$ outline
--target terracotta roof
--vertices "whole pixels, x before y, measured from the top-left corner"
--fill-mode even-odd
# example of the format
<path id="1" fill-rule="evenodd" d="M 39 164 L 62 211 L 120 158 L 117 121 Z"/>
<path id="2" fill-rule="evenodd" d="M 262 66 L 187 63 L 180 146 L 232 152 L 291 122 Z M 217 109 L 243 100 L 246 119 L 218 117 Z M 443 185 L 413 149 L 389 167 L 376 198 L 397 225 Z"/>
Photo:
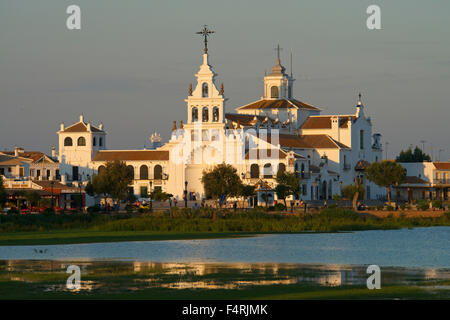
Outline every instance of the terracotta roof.
<path id="1" fill-rule="evenodd" d="M 332 127 L 331 122 L 331 118 L 334 116 L 329 115 L 327 116 L 309 116 L 306 121 L 305 121 L 301 127 L 301 129 L 331 129 Z M 348 126 L 348 121 L 350 118 L 353 122 L 356 118 L 356 116 L 351 116 L 347 115 L 349 116 L 339 116 L 340 120 L 340 128 L 347 128 Z"/>
<path id="2" fill-rule="evenodd" d="M 416 176 L 406 176 L 404 182 L 401 184 L 429 184 L 428 182 Z"/>
<path id="3" fill-rule="evenodd" d="M 261 179 L 259 181 L 255 183 L 255 189 L 258 190 L 272 190 L 273 188 L 273 186 L 267 182 Z"/>
<path id="4" fill-rule="evenodd" d="M 58 181 L 53 181 L 54 185 L 53 186 L 53 191 L 55 194 L 66 193 L 79 193 L 80 189 L 77 187 L 64 185 Z M 33 183 L 43 188 L 46 192 L 51 192 L 52 188 L 51 181 L 45 180 L 33 180 Z M 82 192 L 84 191 L 82 188 Z"/>
<path id="5" fill-rule="evenodd" d="M 28 158 L 32 160 L 35 162 L 39 160 L 43 157 L 45 156 L 56 162 L 58 162 L 49 156 L 39 151 L 25 151 L 23 152 L 19 152 L 19 157 Z M 4 151 L 1 153 L 14 156 L 15 152 L 13 151 Z"/>
<path id="6" fill-rule="evenodd" d="M 1 154 L 0 152 L 0 165 L 20 165 L 24 163 L 25 162 L 30 162 L 30 159 L 29 159 L 18 157 L 11 156 L 6 154 Z"/>
<path id="7" fill-rule="evenodd" d="M 35 192 L 41 196 L 47 196 L 51 195 L 51 193 L 45 190 L 28 188 L 5 188 L 5 192 L 10 196 L 14 195 L 17 192 L 25 192 L 29 191 L 31 192 Z"/>
<path id="8" fill-rule="evenodd" d="M 433 166 L 434 165 L 436 169 L 443 170 L 450 170 L 450 162 L 433 162 Z"/>
<path id="9" fill-rule="evenodd" d="M 94 157 L 93 161 L 112 161 L 116 160 L 125 161 L 154 160 L 166 161 L 169 160 L 169 151 L 145 150 L 114 150 L 110 151 L 107 150 L 103 151 L 99 151 Z"/>
<path id="10" fill-rule="evenodd" d="M 344 148 L 349 149 L 349 147 L 341 143 L 336 141 L 327 135 L 303 135 L 283 134 L 279 134 L 279 142 L 281 146 L 285 147 L 305 149 L 322 148 Z"/>
<path id="11" fill-rule="evenodd" d="M 359 171 L 363 171 L 371 164 L 368 161 L 364 160 L 359 160 L 355 166 L 355 170 Z"/>
<path id="12" fill-rule="evenodd" d="M 278 152 L 276 160 L 277 159 L 285 159 L 287 155 L 286 154 L 285 152 L 279 149 L 253 149 L 257 152 L 252 152 L 248 151 L 245 156 L 245 159 L 248 160 L 250 159 L 250 156 L 255 156 L 256 155 L 257 160 L 266 159 L 271 159 L 273 160 L 272 156 L 276 158 L 276 153 Z M 254 159 L 253 157 L 251 158 Z"/>
<path id="13" fill-rule="evenodd" d="M 64 129 L 64 132 L 87 132 L 87 124 L 83 122 L 79 122 L 77 123 L 72 125 Z M 92 125 L 91 126 L 91 131 L 94 132 L 104 132 L 104 131 Z"/>
<path id="14" fill-rule="evenodd" d="M 266 116 L 259 115 L 241 114 L 234 114 L 228 113 L 226 114 L 225 115 L 225 119 L 226 119 L 233 122 L 238 122 L 242 126 L 253 126 L 259 119 L 260 123 L 265 123 L 265 120 Z M 275 121 L 276 120 L 270 118 L 274 123 Z"/>
<path id="15" fill-rule="evenodd" d="M 294 99 L 286 100 L 288 99 L 280 99 L 274 100 L 264 99 L 259 100 L 243 106 L 236 109 L 259 109 L 282 108 L 299 108 L 311 110 L 321 110 L 316 107 Z"/>

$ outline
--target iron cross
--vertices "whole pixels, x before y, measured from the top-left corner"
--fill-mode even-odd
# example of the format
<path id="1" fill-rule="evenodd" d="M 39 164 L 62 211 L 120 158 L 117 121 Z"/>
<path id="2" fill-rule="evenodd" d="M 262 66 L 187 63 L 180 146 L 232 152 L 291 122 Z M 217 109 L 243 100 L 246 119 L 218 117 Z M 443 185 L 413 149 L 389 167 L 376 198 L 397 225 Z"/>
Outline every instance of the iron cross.
<path id="1" fill-rule="evenodd" d="M 276 48 L 275 49 L 277 52 L 277 60 L 281 59 L 280 58 L 280 52 L 282 49 L 279 44 L 278 44 Z"/>
<path id="2" fill-rule="evenodd" d="M 196 32 L 196 34 L 200 34 L 204 36 L 204 53 L 206 54 L 208 50 L 207 47 L 207 42 L 208 42 L 207 38 L 210 34 L 215 33 L 215 31 L 209 30 L 206 24 L 203 28 L 200 32 Z"/>

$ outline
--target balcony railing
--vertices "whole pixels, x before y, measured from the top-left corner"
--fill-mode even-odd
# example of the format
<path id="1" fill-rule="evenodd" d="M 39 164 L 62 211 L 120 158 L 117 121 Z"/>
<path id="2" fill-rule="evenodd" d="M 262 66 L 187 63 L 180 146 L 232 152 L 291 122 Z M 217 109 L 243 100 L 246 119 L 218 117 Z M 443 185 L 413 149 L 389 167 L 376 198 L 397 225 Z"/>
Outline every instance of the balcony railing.
<path id="1" fill-rule="evenodd" d="M 450 184 L 450 178 L 445 179 L 445 178 L 443 179 L 434 179 L 434 183 L 437 184 Z"/>

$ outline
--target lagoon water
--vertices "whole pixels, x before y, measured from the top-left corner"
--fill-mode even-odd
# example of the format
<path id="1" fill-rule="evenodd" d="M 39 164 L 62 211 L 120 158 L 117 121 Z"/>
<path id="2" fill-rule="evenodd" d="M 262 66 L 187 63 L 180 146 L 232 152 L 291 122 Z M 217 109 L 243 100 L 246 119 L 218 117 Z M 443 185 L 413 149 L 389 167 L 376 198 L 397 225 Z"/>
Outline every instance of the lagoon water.
<path id="1" fill-rule="evenodd" d="M 124 242 L 61 245 L 31 246 L 0 246 L 0 260 L 119 260 L 128 261 L 189 262 L 260 263 L 264 262 L 277 263 L 362 265 L 373 264 L 384 266 L 423 268 L 450 268 L 450 227 L 432 227 L 424 228 L 393 230 L 362 231 L 347 233 L 295 234 L 275 234 L 244 238 L 223 239 L 158 241 Z"/>

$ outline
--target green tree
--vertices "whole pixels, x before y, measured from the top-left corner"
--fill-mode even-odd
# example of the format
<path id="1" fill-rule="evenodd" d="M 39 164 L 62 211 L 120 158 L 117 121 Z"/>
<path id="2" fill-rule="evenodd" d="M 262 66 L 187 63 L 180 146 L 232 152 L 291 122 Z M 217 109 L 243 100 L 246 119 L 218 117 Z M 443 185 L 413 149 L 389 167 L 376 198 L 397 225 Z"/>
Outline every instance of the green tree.
<path id="1" fill-rule="evenodd" d="M 7 195 L 3 182 L 3 178 L 0 174 L 0 207 L 3 208 L 7 200 Z"/>
<path id="2" fill-rule="evenodd" d="M 249 185 L 242 185 L 241 188 L 240 192 L 240 196 L 243 197 L 243 207 L 242 205 L 243 209 L 245 205 L 245 201 L 250 197 L 251 197 L 255 195 L 255 186 Z"/>
<path id="3" fill-rule="evenodd" d="M 163 192 L 160 188 L 156 188 L 156 189 L 149 194 L 149 195 L 152 200 L 161 201 L 166 201 L 170 198 L 174 196 L 173 195 L 169 193 Z"/>
<path id="4" fill-rule="evenodd" d="M 388 203 L 390 204 L 391 201 L 390 196 L 390 189 L 392 185 L 397 184 L 402 184 L 406 177 L 406 169 L 399 164 L 393 161 L 385 160 L 386 161 L 372 163 L 366 170 L 366 174 L 368 179 L 372 181 L 376 184 L 381 187 L 385 187 L 387 191 L 388 197 Z"/>
<path id="5" fill-rule="evenodd" d="M 275 187 L 275 191 L 276 193 L 278 198 L 283 200 L 285 206 L 287 209 L 286 198 L 287 197 L 292 194 L 291 188 L 287 185 L 283 184 L 279 184 Z"/>
<path id="6" fill-rule="evenodd" d="M 356 179 L 354 184 L 347 185 L 342 188 L 342 198 L 352 200 L 352 205 L 354 210 L 358 209 L 357 208 L 357 200 L 362 200 L 364 199 L 365 191 L 364 186 L 360 184 L 358 179 Z"/>
<path id="7" fill-rule="evenodd" d="M 41 197 L 36 191 L 26 191 L 24 194 L 24 196 L 27 202 L 28 207 L 30 207 L 33 205 L 39 205 L 39 204 Z"/>
<path id="8" fill-rule="evenodd" d="M 125 162 L 116 160 L 105 163 L 105 169 L 93 177 L 92 182 L 92 187 L 90 184 L 86 192 L 93 194 L 102 195 L 106 201 L 107 195 L 111 196 L 118 204 L 120 200 L 126 200 L 128 193 L 128 187 L 132 182 L 134 178 L 133 173 L 127 166 Z"/>
<path id="9" fill-rule="evenodd" d="M 276 180 L 278 184 L 282 184 L 288 187 L 289 188 L 289 192 L 297 197 L 300 195 L 300 177 L 294 172 L 279 172 L 278 171 Z"/>
<path id="10" fill-rule="evenodd" d="M 237 173 L 237 170 L 232 166 L 224 163 L 215 166 L 214 168 L 208 171 L 203 171 L 203 174 L 201 180 L 207 197 L 210 197 L 217 200 L 224 196 L 224 201 L 229 197 L 239 196 L 242 187 L 242 183 L 240 178 Z"/>
<path id="11" fill-rule="evenodd" d="M 399 156 L 396 157 L 396 162 L 418 162 L 431 161 L 431 157 L 427 154 L 424 153 L 420 148 L 416 146 L 413 152 L 411 147 L 409 148 L 405 151 L 402 150 L 399 155 Z"/>

